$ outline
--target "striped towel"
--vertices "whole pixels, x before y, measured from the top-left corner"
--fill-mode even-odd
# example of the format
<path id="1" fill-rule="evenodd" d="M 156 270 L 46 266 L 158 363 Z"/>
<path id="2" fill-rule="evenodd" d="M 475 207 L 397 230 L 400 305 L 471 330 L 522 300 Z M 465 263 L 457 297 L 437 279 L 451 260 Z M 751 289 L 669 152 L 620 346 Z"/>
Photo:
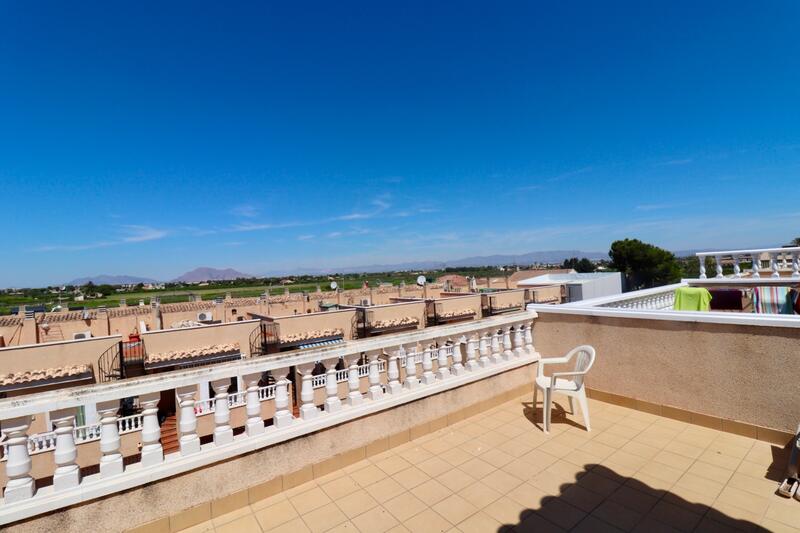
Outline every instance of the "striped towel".
<path id="1" fill-rule="evenodd" d="M 754 289 L 753 302 L 753 308 L 755 313 L 768 314 L 793 314 L 790 306 L 788 297 L 789 287 L 757 287 Z"/>

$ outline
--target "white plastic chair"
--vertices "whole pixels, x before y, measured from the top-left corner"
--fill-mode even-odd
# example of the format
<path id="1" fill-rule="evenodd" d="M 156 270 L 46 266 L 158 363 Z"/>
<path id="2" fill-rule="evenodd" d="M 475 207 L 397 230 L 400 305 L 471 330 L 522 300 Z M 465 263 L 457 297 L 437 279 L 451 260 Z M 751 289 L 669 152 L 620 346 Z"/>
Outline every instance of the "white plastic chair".
<path id="1" fill-rule="evenodd" d="M 594 347 L 587 345 L 582 345 L 573 349 L 563 357 L 540 359 L 538 366 L 536 379 L 534 385 L 533 407 L 535 412 L 537 404 L 538 389 L 542 389 L 544 394 L 543 403 L 543 417 L 545 433 L 549 433 L 551 418 L 552 396 L 555 392 L 568 396 L 571 411 L 574 415 L 573 398 L 577 398 L 581 409 L 586 429 L 590 431 L 589 415 L 584 383 L 584 377 L 593 365 L 596 353 Z M 567 364 L 576 356 L 574 371 L 556 372 L 549 376 L 544 376 L 544 366 L 548 364 Z M 572 377 L 572 379 L 563 379 L 567 377 Z"/>

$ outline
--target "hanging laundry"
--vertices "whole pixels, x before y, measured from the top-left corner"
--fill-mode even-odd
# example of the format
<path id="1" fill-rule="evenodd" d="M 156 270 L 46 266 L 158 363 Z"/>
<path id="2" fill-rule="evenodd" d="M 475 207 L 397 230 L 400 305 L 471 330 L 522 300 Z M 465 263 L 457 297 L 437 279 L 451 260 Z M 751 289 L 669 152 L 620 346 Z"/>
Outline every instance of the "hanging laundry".
<path id="1" fill-rule="evenodd" d="M 712 298 L 710 293 L 707 289 L 695 287 L 679 287 L 675 292 L 674 309 L 684 311 L 709 311 Z"/>
<path id="2" fill-rule="evenodd" d="M 710 306 L 711 310 L 739 311 L 743 310 L 743 295 L 741 289 L 710 289 L 709 291 L 712 297 Z"/>
<path id="3" fill-rule="evenodd" d="M 792 303 L 789 297 L 789 287 L 755 287 L 753 293 L 753 307 L 755 313 L 764 314 L 793 314 Z"/>

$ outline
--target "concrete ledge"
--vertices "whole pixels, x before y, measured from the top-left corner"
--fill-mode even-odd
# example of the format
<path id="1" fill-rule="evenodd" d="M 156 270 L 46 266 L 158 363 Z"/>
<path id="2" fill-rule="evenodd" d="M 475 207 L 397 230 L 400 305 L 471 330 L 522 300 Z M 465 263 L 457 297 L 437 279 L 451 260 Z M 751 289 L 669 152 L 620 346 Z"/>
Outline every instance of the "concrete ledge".
<path id="1" fill-rule="evenodd" d="M 6 526 L 8 531 L 75 531 L 96 530 L 116 532 L 131 528 L 135 531 L 177 531 L 260 500 L 345 467 L 358 461 L 459 421 L 530 391 L 535 365 L 530 364 L 471 383 L 291 440 L 210 465 L 196 470 L 31 519 Z M 123 523 L 119 509 L 136 509 L 136 513 L 125 513 Z"/>

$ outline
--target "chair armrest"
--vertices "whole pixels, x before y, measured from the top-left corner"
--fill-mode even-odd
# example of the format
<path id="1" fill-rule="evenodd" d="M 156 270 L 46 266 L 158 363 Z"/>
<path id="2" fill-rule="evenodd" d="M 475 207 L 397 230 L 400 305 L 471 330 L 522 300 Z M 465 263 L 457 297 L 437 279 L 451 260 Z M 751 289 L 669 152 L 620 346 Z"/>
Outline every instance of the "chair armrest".
<path id="1" fill-rule="evenodd" d="M 563 357 L 542 358 L 538 361 L 540 365 L 551 364 L 561 364 L 569 362 L 571 358 L 570 356 L 561 356 Z"/>

